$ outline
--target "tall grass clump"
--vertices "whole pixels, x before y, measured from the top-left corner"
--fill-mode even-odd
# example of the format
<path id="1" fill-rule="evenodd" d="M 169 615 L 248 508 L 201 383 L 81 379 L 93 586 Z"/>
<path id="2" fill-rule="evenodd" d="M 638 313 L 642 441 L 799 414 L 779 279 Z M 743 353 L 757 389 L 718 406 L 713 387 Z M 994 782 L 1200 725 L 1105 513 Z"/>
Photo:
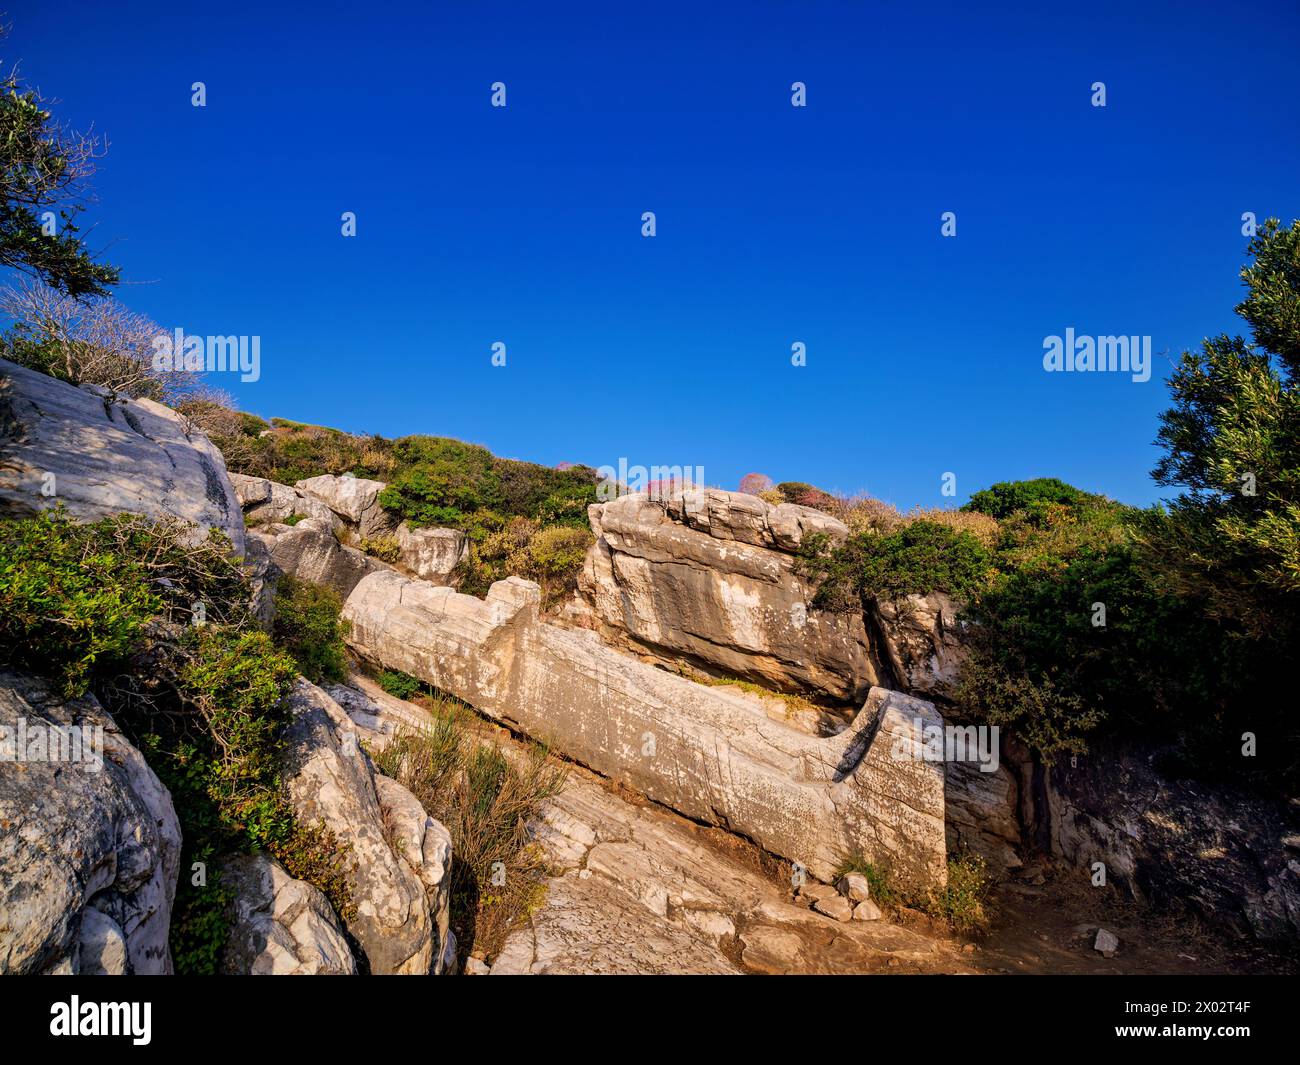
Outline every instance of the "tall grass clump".
<path id="1" fill-rule="evenodd" d="M 561 791 L 565 773 L 544 748 L 534 745 L 522 756 L 510 757 L 499 747 L 471 734 L 472 711 L 453 699 L 433 699 L 431 723 L 423 729 L 402 729 L 372 756 L 377 769 L 400 782 L 418 798 L 428 814 L 443 823 L 451 834 L 454 856 L 451 885 L 451 922 L 463 956 L 472 951 L 490 956 L 499 950 L 507 934 L 528 917 L 544 895 L 545 865 L 537 847 L 529 842 L 528 825 L 537 817 L 544 802 Z"/>

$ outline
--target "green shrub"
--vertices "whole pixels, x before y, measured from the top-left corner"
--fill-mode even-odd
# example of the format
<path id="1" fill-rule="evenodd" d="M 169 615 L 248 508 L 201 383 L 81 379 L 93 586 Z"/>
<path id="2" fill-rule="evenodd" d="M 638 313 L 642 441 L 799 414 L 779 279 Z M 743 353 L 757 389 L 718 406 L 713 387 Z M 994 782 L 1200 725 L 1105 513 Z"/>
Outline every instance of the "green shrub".
<path id="1" fill-rule="evenodd" d="M 944 888 L 930 894 L 924 907 L 927 913 L 944 918 L 954 930 L 967 933 L 983 930 L 989 926 L 988 898 L 992 884 L 985 860 L 974 853 L 965 853 L 949 859 L 947 863 L 947 882 Z"/>
<path id="2" fill-rule="evenodd" d="M 404 468 L 380 495 L 380 504 L 416 527 L 438 525 L 460 528 L 468 515 L 479 509 L 499 509 L 504 498 L 502 484 L 491 453 L 485 448 L 446 438 L 415 436 L 395 441 L 394 455 Z"/>
<path id="3" fill-rule="evenodd" d="M 285 575 L 278 582 L 276 592 L 276 613 L 273 630 L 276 643 L 292 656 L 302 674 L 314 683 L 335 682 L 345 679 L 347 672 L 347 654 L 344 640 L 349 624 L 340 618 L 342 602 L 338 594 L 328 587 Z"/>
<path id="4" fill-rule="evenodd" d="M 221 451 L 230 471 L 288 484 L 317 475 L 352 473 L 357 476 L 387 480 L 398 466 L 392 454 L 393 442 L 378 436 L 358 435 L 276 418 L 270 422 L 214 404 L 184 403 L 177 408 L 195 421 Z"/>
<path id="5" fill-rule="evenodd" d="M 983 513 L 1000 520 L 1019 512 L 1037 513 L 1052 505 L 1075 509 L 1085 506 L 1102 498 L 1082 491 L 1056 478 L 1040 478 L 1024 481 L 1000 482 L 973 494 L 963 510 Z"/>
<path id="6" fill-rule="evenodd" d="M 1260 683 L 1270 674 L 1268 660 L 1261 645 L 1224 639 L 1218 626 L 1195 599 L 1173 594 L 1143 557 L 1133 535 L 1148 516 L 1113 505 L 1086 509 L 1038 531 L 1022 526 L 1017 536 L 1014 514 L 1002 524 L 1010 530 L 999 556 L 1000 574 L 966 612 L 968 655 L 956 699 L 971 717 L 1013 730 L 1048 764 L 1065 754 L 1083 754 L 1095 745 L 1139 737 L 1146 743 L 1178 743 L 1183 760 L 1206 776 L 1232 765 L 1230 736 L 1261 727 L 1261 709 L 1272 705 Z M 1261 773 L 1271 772 L 1272 755 L 1249 767 Z"/>
<path id="7" fill-rule="evenodd" d="M 486 595 L 492 583 L 513 575 L 536 581 L 541 589 L 543 609 L 549 609 L 568 597 L 576 587 L 588 548 L 595 540 L 588 528 L 559 525 L 539 528 L 535 521 L 516 516 L 477 541 L 471 536 L 469 555 L 455 570 L 454 579 L 460 591 L 481 597 Z"/>
<path id="8" fill-rule="evenodd" d="M 200 544 L 188 543 L 189 529 L 178 521 L 153 522 L 131 514 L 79 526 L 60 509 L 22 520 L 0 522 L 0 662 L 55 678 L 67 696 L 83 693 L 96 673 L 103 675 L 119 667 L 139 643 L 147 623 L 158 617 L 177 624 L 189 623 L 196 603 L 202 604 L 206 616 L 213 621 L 238 620 L 245 610 L 247 589 L 238 566 L 229 556 L 229 543 L 217 532 Z"/>
<path id="9" fill-rule="evenodd" d="M 381 536 L 379 537 L 363 537 L 360 542 L 360 549 L 366 554 L 388 563 L 396 563 L 400 556 L 400 546 L 395 536 Z"/>
<path id="10" fill-rule="evenodd" d="M 992 556 L 974 535 L 931 521 L 915 521 L 889 534 L 859 533 L 833 549 L 826 534 L 818 533 L 805 539 L 797 571 L 819 581 L 813 605 L 832 610 L 858 610 L 865 601 L 897 600 L 908 595 L 943 592 L 963 600 L 980 590 L 991 577 Z"/>
<path id="11" fill-rule="evenodd" d="M 179 522 L 124 516 L 80 526 L 58 511 L 0 523 L 0 662 L 55 680 L 69 695 L 91 690 L 142 752 L 172 797 L 182 827 L 182 869 L 201 861 L 208 869 L 207 886 L 191 885 L 189 875 L 181 876 L 170 938 L 178 972 L 214 972 L 225 943 L 229 894 L 221 888 L 214 862 L 232 851 L 265 851 L 279 859 L 292 874 L 320 886 L 341 915 L 351 906 L 345 873 L 350 857 L 327 830 L 297 823 L 282 780 L 283 733 L 289 719 L 284 699 L 299 671 L 293 659 L 276 648 L 248 614 L 251 586 L 220 536 L 192 544 L 192 529 Z M 310 598 L 290 594 L 290 608 L 311 619 L 318 610 Z M 313 620 L 294 630 L 302 638 L 324 625 Z"/>
<path id="12" fill-rule="evenodd" d="M 425 686 L 416 678 L 404 672 L 393 670 L 385 670 L 379 674 L 378 681 L 383 690 L 397 698 L 408 701 L 421 694 Z"/>
<path id="13" fill-rule="evenodd" d="M 477 524 L 485 534 L 502 523 L 485 516 L 525 517 L 545 525 L 587 526 L 586 507 L 596 501 L 596 472 L 586 467 L 573 467 L 563 470 L 493 456 L 487 449 L 446 438 L 415 436 L 394 441 L 393 454 L 400 471 L 380 496 L 380 504 L 414 526 L 438 526 L 472 530 Z"/>

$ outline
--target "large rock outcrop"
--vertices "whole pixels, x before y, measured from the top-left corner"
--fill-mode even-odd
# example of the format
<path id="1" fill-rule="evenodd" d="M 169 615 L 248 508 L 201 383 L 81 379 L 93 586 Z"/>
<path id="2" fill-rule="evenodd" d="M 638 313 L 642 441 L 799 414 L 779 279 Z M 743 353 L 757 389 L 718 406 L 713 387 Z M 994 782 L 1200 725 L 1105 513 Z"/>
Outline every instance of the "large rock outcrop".
<path id="1" fill-rule="evenodd" d="M 378 494 L 387 487 L 383 482 L 351 476 L 322 475 L 297 481 L 294 487 L 300 493 L 320 501 L 357 531 L 361 537 L 372 537 L 391 533 L 397 521 L 378 504 Z"/>
<path id="2" fill-rule="evenodd" d="M 792 504 L 770 505 L 757 497 L 711 489 L 694 489 L 661 502 L 636 493 L 588 508 L 597 541 L 588 554 L 579 586 L 602 637 L 671 664 L 684 663 L 717 675 L 731 675 L 784 691 L 805 692 L 830 700 L 859 705 L 871 686 L 881 681 L 861 615 L 823 611 L 812 607 L 814 589 L 794 572 L 797 553 L 806 536 L 818 532 L 840 540 L 848 533 L 844 524 L 821 512 Z"/>
<path id="3" fill-rule="evenodd" d="M 143 758 L 92 696 L 64 701 L 43 682 L 11 673 L 0 673 L 0 973 L 60 973 L 163 974 L 173 971 L 167 935 L 180 861 L 181 833 L 170 796 Z M 80 762 L 67 759 L 79 748 L 63 743 L 76 737 L 82 741 Z M 96 735 L 102 739 L 102 752 L 93 751 Z M 54 757 L 56 736 L 61 757 Z"/>
<path id="4" fill-rule="evenodd" d="M 610 790 L 597 775 L 569 765 L 560 792 L 544 801 L 529 826 L 530 837 L 552 874 L 542 898 L 489 961 L 494 975 L 536 973 L 716 974 L 742 972 L 836 973 L 845 972 L 959 972 L 967 969 L 958 947 L 881 920 L 841 922 L 810 908 L 819 899 L 835 896 L 835 890 L 791 871 L 763 871 L 752 850 L 719 829 L 703 827 L 654 804 L 629 802 Z M 429 727 L 429 711 L 390 696 L 363 675 L 328 690 L 366 735 L 367 749 L 382 744 L 399 731 Z M 531 759 L 527 745 L 496 729 L 492 741 L 506 758 L 522 765 Z M 486 961 L 477 951 L 468 971 L 483 973 Z"/>
<path id="5" fill-rule="evenodd" d="M 369 971 L 376 974 L 422 975 L 441 972 L 444 959 L 447 896 L 451 861 L 450 838 L 444 827 L 425 815 L 416 798 L 398 784 L 377 774 L 364 750 L 356 728 L 346 712 L 320 689 L 301 679 L 290 696 L 291 723 L 287 733 L 288 791 L 297 816 L 305 825 L 324 825 L 347 850 L 347 876 L 355 911 L 344 920 L 348 931 L 364 951 Z"/>
<path id="6" fill-rule="evenodd" d="M 214 527 L 229 537 L 237 553 L 244 554 L 244 526 L 240 505 L 228 478 L 222 456 L 209 440 L 178 413 L 150 400 L 113 397 L 95 386 L 76 387 L 0 358 L 0 517 L 22 517 L 63 504 L 76 520 L 91 521 L 125 512 L 155 517 L 172 516 L 194 524 L 197 537 Z"/>
<path id="7" fill-rule="evenodd" d="M 759 701 L 731 688 L 700 685 L 604 646 L 594 633 L 564 629 L 538 620 L 540 592 L 534 583 L 515 578 L 493 584 L 486 601 L 387 572 L 365 577 L 344 605 L 351 646 L 370 660 L 411 673 L 463 699 L 488 716 L 550 744 L 560 752 L 691 817 L 735 831 L 829 879 L 843 856 L 855 851 L 891 867 L 901 880 L 924 886 L 942 884 L 946 877 L 943 765 L 919 757 L 922 731 L 942 723 L 930 703 L 874 688 L 851 723 L 836 736 L 820 737 L 771 718 Z"/>

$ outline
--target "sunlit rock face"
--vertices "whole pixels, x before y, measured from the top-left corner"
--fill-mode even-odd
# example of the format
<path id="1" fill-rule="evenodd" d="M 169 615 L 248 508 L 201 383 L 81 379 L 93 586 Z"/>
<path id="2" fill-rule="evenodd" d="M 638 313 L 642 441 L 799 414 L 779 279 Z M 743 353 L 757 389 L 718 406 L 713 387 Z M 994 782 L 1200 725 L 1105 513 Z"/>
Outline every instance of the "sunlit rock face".
<path id="1" fill-rule="evenodd" d="M 841 522 L 819 511 L 791 504 L 772 505 L 754 496 L 711 489 L 694 489 L 660 502 L 638 493 L 590 507 L 589 517 L 597 539 L 586 560 L 580 584 L 594 626 L 604 639 L 669 664 L 685 664 L 711 673 L 751 680 L 779 690 L 812 694 L 822 700 L 860 705 L 870 687 L 881 681 L 861 615 L 820 610 L 811 605 L 816 588 L 795 573 L 798 552 L 806 536 L 817 532 L 842 541 L 848 530 Z"/>
<path id="2" fill-rule="evenodd" d="M 163 405 L 146 399 L 113 398 L 96 386 L 77 387 L 0 358 L 0 517 L 23 517 L 61 504 L 75 520 L 88 522 L 122 513 L 137 513 L 153 518 L 174 517 L 192 523 L 196 540 L 214 528 L 228 536 L 237 553 L 244 554 L 244 523 L 240 505 L 219 450 L 184 418 Z"/>

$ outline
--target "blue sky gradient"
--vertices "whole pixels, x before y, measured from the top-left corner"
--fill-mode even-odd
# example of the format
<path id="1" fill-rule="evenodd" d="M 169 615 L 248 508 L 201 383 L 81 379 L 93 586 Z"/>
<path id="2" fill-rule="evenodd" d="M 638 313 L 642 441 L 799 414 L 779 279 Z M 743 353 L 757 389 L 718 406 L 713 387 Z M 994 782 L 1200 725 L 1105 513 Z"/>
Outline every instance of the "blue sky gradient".
<path id="1" fill-rule="evenodd" d="M 630 4 L 119 4 L 15 1 L 0 54 L 59 104 L 59 117 L 108 135 L 89 242 L 124 269 L 119 298 L 173 330 L 261 336 L 262 380 L 229 387 L 243 409 L 357 431 L 451 435 L 530 461 L 703 465 L 709 482 L 730 488 L 749 471 L 912 505 L 953 505 L 992 481 L 1050 475 L 1140 505 L 1162 495 L 1149 477 L 1169 355 L 1238 324 L 1243 214 L 1300 216 L 1300 11 L 1294 3 L 1030 5 L 898 5 L 838 3 Z M 1152 379 L 1043 372 L 1043 338 L 1071 327 L 1084 334 L 1149 334 L 1157 354 Z M 508 107 L 490 107 L 490 84 L 506 82 Z M 358 236 L 340 236 L 341 212 L 357 212 Z M 957 237 L 940 236 L 941 212 L 957 212 Z M 807 83 L 808 107 L 790 106 L 793 81 Z M 207 83 L 207 107 L 190 106 L 192 82 Z M 1090 106 L 1092 82 L 1107 83 L 1107 107 Z M 807 344 L 807 367 L 790 366 L 792 342 Z M 640 236 L 645 210 L 657 212 L 658 236 Z M 506 368 L 489 364 L 494 341 L 507 344 Z M 957 474 L 957 499 L 940 496 L 946 471 Z"/>

